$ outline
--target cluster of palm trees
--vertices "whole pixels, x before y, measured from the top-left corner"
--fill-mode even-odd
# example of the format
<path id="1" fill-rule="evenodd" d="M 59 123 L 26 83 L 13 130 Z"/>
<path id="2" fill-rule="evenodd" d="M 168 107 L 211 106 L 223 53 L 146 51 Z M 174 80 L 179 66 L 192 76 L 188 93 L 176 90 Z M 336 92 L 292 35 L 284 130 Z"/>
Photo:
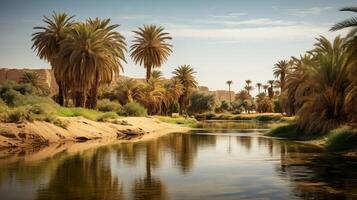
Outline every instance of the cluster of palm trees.
<path id="1" fill-rule="evenodd" d="M 167 115 L 178 111 L 181 114 L 187 113 L 187 109 L 190 102 L 190 96 L 197 86 L 197 83 L 194 76 L 195 70 L 188 65 L 183 65 L 178 67 L 172 72 L 174 76 L 170 79 L 164 79 L 161 72 L 155 70 L 147 82 L 143 82 L 135 79 L 123 79 L 118 81 L 115 86 L 104 94 L 103 97 L 119 101 L 122 105 L 133 102 L 138 102 L 147 108 L 149 115 L 158 114 Z"/>
<path id="2" fill-rule="evenodd" d="M 335 31 L 352 26 L 352 28 L 346 37 L 339 36 L 330 41 L 326 38 L 322 36 L 318 37 L 313 49 L 298 57 L 293 57 L 288 61 L 281 61 L 277 63 L 274 69 L 274 73 L 275 77 L 279 78 L 279 83 L 281 90 L 280 100 L 282 105 L 283 111 L 290 115 L 298 115 L 298 120 L 297 122 L 300 129 L 307 133 L 324 133 L 343 124 L 350 124 L 356 127 L 357 121 L 357 23 L 356 18 L 352 18 L 334 25 L 330 31 Z M 357 8 L 345 8 L 341 11 L 350 11 L 357 12 Z"/>
<path id="3" fill-rule="evenodd" d="M 67 105 L 70 99 L 72 100 L 74 105 L 78 107 L 96 108 L 98 91 L 101 86 L 110 84 L 115 76 L 117 76 L 123 69 L 123 65 L 126 61 L 125 59 L 126 45 L 124 36 L 115 30 L 119 25 L 115 24 L 111 24 L 110 19 L 89 19 L 83 22 L 74 21 L 72 16 L 70 16 L 65 13 L 53 13 L 52 18 L 44 17 L 44 22 L 47 26 L 34 28 L 39 31 L 34 33 L 32 38 L 33 44 L 32 48 L 36 51 L 39 57 L 49 62 L 53 70 L 56 81 L 59 87 L 59 91 L 57 99 L 60 105 Z M 165 62 L 172 51 L 172 45 L 166 42 L 172 39 L 162 28 L 154 25 L 149 25 L 132 32 L 136 35 L 130 48 L 130 54 L 135 63 L 142 65 L 147 69 L 146 76 L 147 86 L 146 90 L 151 90 L 156 91 L 157 86 L 155 81 L 151 79 L 154 68 L 158 68 Z M 187 66 L 182 68 L 180 72 L 185 73 L 194 73 L 191 67 Z M 184 86 L 183 93 L 188 94 L 187 83 L 181 82 Z M 180 96 L 180 102 L 184 105 L 186 98 Z"/>

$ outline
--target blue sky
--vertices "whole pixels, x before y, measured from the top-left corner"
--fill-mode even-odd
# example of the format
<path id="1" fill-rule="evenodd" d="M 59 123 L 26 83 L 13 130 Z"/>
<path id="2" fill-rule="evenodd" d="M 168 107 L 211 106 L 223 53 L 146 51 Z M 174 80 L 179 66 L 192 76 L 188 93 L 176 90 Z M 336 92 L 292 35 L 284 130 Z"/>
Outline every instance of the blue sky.
<path id="1" fill-rule="evenodd" d="M 127 44 L 131 45 L 132 35 L 131 31 L 145 24 L 155 24 L 163 26 L 172 36 L 173 53 L 161 68 L 165 77 L 170 77 L 173 69 L 182 64 L 190 64 L 197 72 L 197 78 L 200 84 L 207 86 L 211 89 L 226 89 L 226 80 L 233 80 L 233 89 L 238 90 L 242 88 L 245 80 L 250 78 L 254 82 L 264 82 L 273 78 L 271 73 L 274 63 L 281 59 L 286 59 L 292 56 L 296 56 L 312 48 L 314 38 L 321 34 L 330 38 L 343 32 L 331 33 L 327 30 L 335 23 L 351 16 L 351 13 L 341 12 L 337 9 L 347 6 L 356 6 L 356 0 L 248 0 L 219 0 L 164 1 L 160 0 L 126 1 L 117 0 L 109 1 L 83 1 L 79 0 L 45 1 L 18 1 L 14 0 L 8 1 L 1 0 L 0 11 L 0 67 L 37 68 L 48 68 L 49 64 L 41 61 L 31 49 L 31 36 L 34 26 L 42 25 L 42 15 L 49 16 L 53 11 L 60 12 L 66 12 L 72 15 L 78 20 L 83 20 L 89 17 L 111 18 L 113 23 L 122 24 L 117 30 L 125 35 Z M 124 75 L 135 77 L 145 77 L 145 71 L 142 66 L 135 65 L 127 54 L 128 63 L 124 67 Z"/>

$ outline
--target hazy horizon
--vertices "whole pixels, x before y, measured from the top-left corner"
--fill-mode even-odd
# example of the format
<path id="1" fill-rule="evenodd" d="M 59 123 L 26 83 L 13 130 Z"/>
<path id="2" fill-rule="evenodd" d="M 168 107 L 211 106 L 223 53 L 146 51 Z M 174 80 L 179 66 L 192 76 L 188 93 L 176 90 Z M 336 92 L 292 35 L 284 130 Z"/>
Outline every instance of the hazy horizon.
<path id="1" fill-rule="evenodd" d="M 165 64 L 160 68 L 165 77 L 170 77 L 173 69 L 182 64 L 190 64 L 197 72 L 196 76 L 200 85 L 207 86 L 212 90 L 227 89 L 226 80 L 233 80 L 232 90 L 237 91 L 243 88 L 244 80 L 249 79 L 254 83 L 259 82 L 265 83 L 272 78 L 272 67 L 278 60 L 287 59 L 291 56 L 298 56 L 311 49 L 318 35 L 323 35 L 329 38 L 344 32 L 332 33 L 328 31 L 331 25 L 350 16 L 350 13 L 337 11 L 342 7 L 354 6 L 355 2 L 351 0 L 331 1 L 333 0 L 299 1 L 289 2 L 281 0 L 269 1 L 209 1 L 138 1 L 134 2 L 118 1 L 97 2 L 93 1 L 37 1 L 33 2 L 23 1 L 1 1 L 0 16 L 1 29 L 0 46 L 0 67 L 19 67 L 46 68 L 50 65 L 39 59 L 31 49 L 31 35 L 34 31 L 33 26 L 43 26 L 42 17 L 51 15 L 53 11 L 58 12 L 65 12 L 71 15 L 75 15 L 75 20 L 83 20 L 90 17 L 110 18 L 112 22 L 121 25 L 117 30 L 125 36 L 128 49 L 132 43 L 132 35 L 131 31 L 145 24 L 154 24 L 163 26 L 172 36 L 173 53 Z M 125 55 L 128 63 L 124 65 L 124 73 L 120 74 L 127 76 L 145 78 L 145 68 L 133 63 L 128 54 Z"/>

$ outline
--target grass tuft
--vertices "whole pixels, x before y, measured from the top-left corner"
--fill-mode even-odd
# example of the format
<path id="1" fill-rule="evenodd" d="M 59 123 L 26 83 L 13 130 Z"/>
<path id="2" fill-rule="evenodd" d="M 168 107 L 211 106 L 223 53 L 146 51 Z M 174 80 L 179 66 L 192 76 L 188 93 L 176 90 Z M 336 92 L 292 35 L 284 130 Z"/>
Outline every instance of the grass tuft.
<path id="1" fill-rule="evenodd" d="M 326 149 L 329 151 L 342 151 L 354 149 L 357 149 L 357 129 L 352 129 L 351 127 L 347 126 L 343 126 L 341 127 L 330 131 L 327 137 Z"/>

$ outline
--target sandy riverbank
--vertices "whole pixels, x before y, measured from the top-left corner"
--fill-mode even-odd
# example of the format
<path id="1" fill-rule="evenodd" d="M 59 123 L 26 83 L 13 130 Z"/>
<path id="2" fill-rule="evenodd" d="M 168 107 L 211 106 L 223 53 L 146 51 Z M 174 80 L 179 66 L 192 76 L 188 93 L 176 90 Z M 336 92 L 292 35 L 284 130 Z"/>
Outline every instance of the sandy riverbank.
<path id="1" fill-rule="evenodd" d="M 67 121 L 68 125 L 65 129 L 50 123 L 41 121 L 19 123 L 0 123 L 0 148 L 34 148 L 56 144 L 76 143 L 86 141 L 83 146 L 87 146 L 91 143 L 98 143 L 107 144 L 130 140 L 142 140 L 157 137 L 168 133 L 177 132 L 186 132 L 190 130 L 190 128 L 178 125 L 161 122 L 157 119 L 144 117 L 128 117 L 117 119 L 115 123 L 111 122 L 97 122 L 86 119 L 82 117 L 72 117 L 70 118 L 62 118 L 61 120 Z"/>

